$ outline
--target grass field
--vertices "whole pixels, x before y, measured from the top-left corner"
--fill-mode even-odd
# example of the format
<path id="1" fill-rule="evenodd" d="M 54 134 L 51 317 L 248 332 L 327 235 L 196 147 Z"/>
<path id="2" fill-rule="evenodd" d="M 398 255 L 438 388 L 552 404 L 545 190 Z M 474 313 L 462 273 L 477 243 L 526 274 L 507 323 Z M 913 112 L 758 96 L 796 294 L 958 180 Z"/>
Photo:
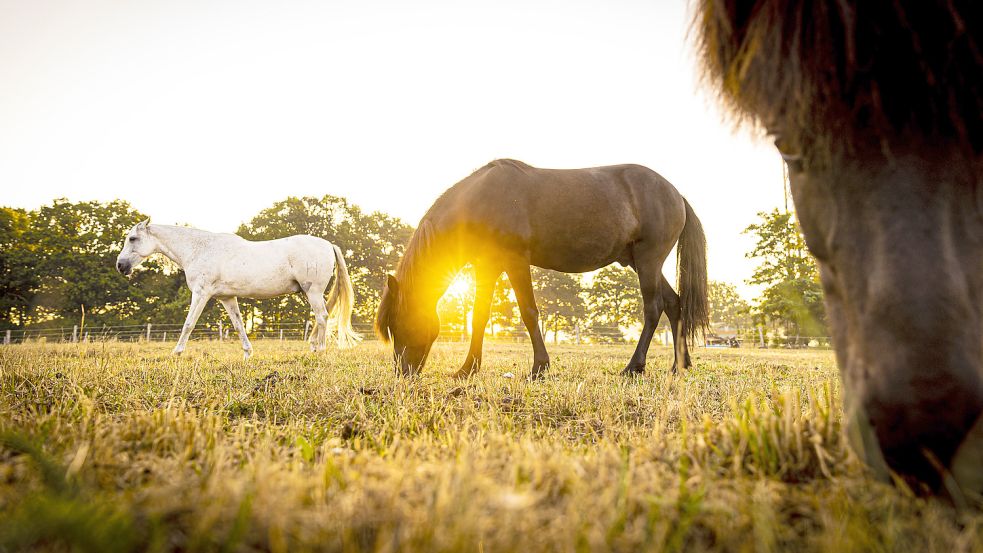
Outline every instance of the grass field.
<path id="1" fill-rule="evenodd" d="M 983 512 L 961 512 L 872 479 L 849 452 L 842 435 L 838 378 L 831 352 L 724 350 L 696 350 L 696 368 L 676 377 L 668 373 L 671 351 L 653 347 L 646 377 L 629 382 L 617 374 L 631 352 L 626 346 L 552 347 L 552 374 L 545 382 L 526 382 L 532 352 L 526 344 L 488 344 L 482 373 L 463 383 L 444 376 L 463 359 L 464 344 L 438 344 L 423 377 L 402 380 L 392 373 L 383 345 L 370 342 L 350 351 L 311 355 L 300 342 L 259 341 L 248 363 L 234 344 L 193 342 L 183 358 L 170 357 L 168 344 L 34 344 L 0 347 L 0 551 L 25 549 L 103 551 L 250 551 L 695 551 L 983 551 Z"/>

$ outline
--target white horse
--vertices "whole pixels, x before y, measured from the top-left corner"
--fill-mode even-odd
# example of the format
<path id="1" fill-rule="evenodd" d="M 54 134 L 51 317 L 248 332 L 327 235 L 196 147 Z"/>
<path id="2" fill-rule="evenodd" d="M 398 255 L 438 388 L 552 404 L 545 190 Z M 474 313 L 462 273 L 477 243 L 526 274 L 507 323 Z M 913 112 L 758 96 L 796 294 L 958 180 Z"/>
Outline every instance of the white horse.
<path id="1" fill-rule="evenodd" d="M 263 299 L 296 292 L 304 292 L 316 317 L 316 327 L 310 338 L 311 351 L 324 351 L 329 321 L 336 332 L 338 347 L 351 347 L 361 338 L 352 328 L 353 291 L 341 249 L 323 239 L 307 235 L 297 235 L 275 240 L 253 242 L 233 234 L 210 232 L 191 228 L 165 225 L 151 225 L 148 219 L 136 225 L 128 232 L 115 266 L 126 277 L 146 258 L 159 252 L 183 268 L 192 295 L 190 309 L 173 354 L 182 353 L 201 313 L 210 298 L 216 298 L 222 303 L 240 337 L 246 359 L 251 355 L 252 348 L 246 333 L 236 297 Z M 326 304 L 324 294 L 333 274 L 336 280 Z"/>

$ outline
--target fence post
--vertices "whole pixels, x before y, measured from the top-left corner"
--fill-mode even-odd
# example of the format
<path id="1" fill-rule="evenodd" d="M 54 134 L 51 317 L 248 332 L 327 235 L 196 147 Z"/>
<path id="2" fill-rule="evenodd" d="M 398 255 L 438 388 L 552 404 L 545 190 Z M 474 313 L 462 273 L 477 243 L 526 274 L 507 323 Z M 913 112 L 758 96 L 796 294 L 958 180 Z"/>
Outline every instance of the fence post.
<path id="1" fill-rule="evenodd" d="M 147 342 L 150 342 L 151 338 L 151 333 L 152 325 L 151 323 L 147 323 L 146 330 L 146 338 Z"/>
<path id="2" fill-rule="evenodd" d="M 761 346 L 763 348 L 767 348 L 764 338 L 762 326 L 758 327 Z"/>
<path id="3" fill-rule="evenodd" d="M 303 338 L 304 342 L 308 339 L 308 335 L 310 323 L 309 319 L 308 321 L 305 322 L 305 324 Z"/>
<path id="4" fill-rule="evenodd" d="M 5 333 L 4 344 L 5 345 L 9 345 L 11 342 L 11 330 L 7 329 Z"/>
<path id="5" fill-rule="evenodd" d="M 223 339 L 223 324 L 221 320 L 218 323 L 218 329 L 219 341 L 221 342 Z"/>
<path id="6" fill-rule="evenodd" d="M 166 342 L 167 337 L 167 333 L 165 330 L 162 335 L 162 342 Z"/>
<path id="7" fill-rule="evenodd" d="M 579 345 L 581 344 L 581 331 L 580 326 L 578 323 L 575 327 L 576 344 Z"/>
<path id="8" fill-rule="evenodd" d="M 72 343 L 77 343 L 78 341 L 78 325 L 74 325 L 73 328 L 72 339 Z"/>
<path id="9" fill-rule="evenodd" d="M 283 330 L 284 329 L 280 328 L 279 333 L 279 341 L 283 342 Z"/>

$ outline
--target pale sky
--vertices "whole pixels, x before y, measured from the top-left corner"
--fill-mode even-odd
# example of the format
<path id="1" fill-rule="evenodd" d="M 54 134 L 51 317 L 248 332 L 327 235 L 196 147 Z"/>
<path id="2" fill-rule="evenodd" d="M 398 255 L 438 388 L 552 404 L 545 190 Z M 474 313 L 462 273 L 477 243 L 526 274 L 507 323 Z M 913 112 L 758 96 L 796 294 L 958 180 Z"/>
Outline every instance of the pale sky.
<path id="1" fill-rule="evenodd" d="M 342 195 L 367 210 L 388 212 L 414 225 L 441 192 L 493 158 L 512 157 L 540 167 L 569 168 L 624 163 L 642 163 L 668 178 L 692 204 L 708 233 L 710 277 L 743 286 L 755 263 L 744 258 L 753 241 L 739 233 L 762 211 L 783 205 L 781 159 L 770 144 L 746 131 L 734 131 L 699 86 L 692 47 L 686 39 L 690 14 L 685 0 L 422 1 L 110 1 L 0 0 L 0 205 L 34 208 L 60 197 L 78 200 L 125 199 L 159 223 L 188 223 L 207 230 L 232 231 L 263 208 L 289 195 Z M 675 274 L 671 258 L 665 272 Z"/>

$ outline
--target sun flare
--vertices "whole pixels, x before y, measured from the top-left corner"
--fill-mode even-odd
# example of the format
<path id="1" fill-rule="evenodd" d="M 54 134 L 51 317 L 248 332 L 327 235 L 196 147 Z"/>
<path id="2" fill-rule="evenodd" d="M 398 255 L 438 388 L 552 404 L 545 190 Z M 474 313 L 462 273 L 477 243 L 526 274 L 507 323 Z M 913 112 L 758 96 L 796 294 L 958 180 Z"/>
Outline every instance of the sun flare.
<path id="1" fill-rule="evenodd" d="M 459 272 L 453 277 L 448 286 L 444 295 L 456 298 L 464 298 L 470 293 L 473 287 L 473 278 L 468 272 Z"/>

